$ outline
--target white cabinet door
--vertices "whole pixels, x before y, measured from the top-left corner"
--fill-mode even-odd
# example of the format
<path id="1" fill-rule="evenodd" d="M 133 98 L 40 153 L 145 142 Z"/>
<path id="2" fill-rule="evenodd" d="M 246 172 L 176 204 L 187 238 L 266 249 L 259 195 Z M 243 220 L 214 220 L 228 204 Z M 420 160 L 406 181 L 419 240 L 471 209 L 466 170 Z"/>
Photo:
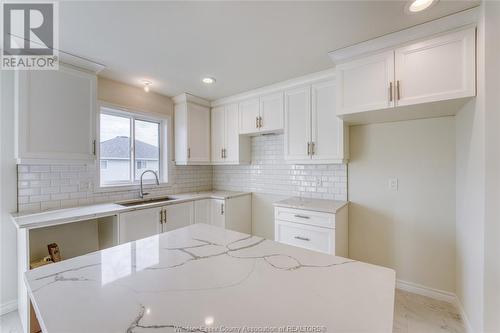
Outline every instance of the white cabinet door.
<path id="1" fill-rule="evenodd" d="M 395 70 L 396 84 L 399 84 L 399 94 L 396 93 L 397 105 L 402 106 L 471 96 L 475 96 L 475 27 L 466 30 L 460 31 L 409 45 L 395 50 Z"/>
<path id="2" fill-rule="evenodd" d="M 284 126 L 284 116 L 283 93 L 281 92 L 279 93 L 273 94 L 261 97 L 260 100 L 260 110 L 261 124 L 260 131 L 269 131 L 282 130 Z"/>
<path id="3" fill-rule="evenodd" d="M 204 199 L 202 200 L 196 200 L 194 203 L 194 223 L 201 223 L 210 224 L 210 199 Z"/>
<path id="4" fill-rule="evenodd" d="M 163 207 L 166 211 L 166 222 L 164 222 L 162 231 L 165 232 L 173 230 L 187 226 L 193 223 L 194 219 L 194 205 L 192 201 L 188 202 L 170 205 Z"/>
<path id="5" fill-rule="evenodd" d="M 344 160 L 344 152 L 343 150 L 344 144 L 343 121 L 336 116 L 335 107 L 336 109 L 335 96 L 335 81 L 329 81 L 312 85 L 312 110 L 311 114 L 312 130 L 312 141 L 311 154 L 313 160 L 321 160 L 325 162 L 332 162 Z"/>
<path id="6" fill-rule="evenodd" d="M 310 107 L 310 86 L 306 86 L 286 91 L 285 94 L 285 136 L 284 140 L 285 148 L 285 160 L 309 160 L 310 158 L 308 147 L 311 138 Z"/>
<path id="7" fill-rule="evenodd" d="M 187 153 L 189 162 L 200 163 L 210 163 L 210 108 L 205 107 L 190 103 L 188 103 L 188 142 Z"/>
<path id="8" fill-rule="evenodd" d="M 213 199 L 210 200 L 211 210 L 210 221 L 212 225 L 225 228 L 225 200 Z"/>
<path id="9" fill-rule="evenodd" d="M 119 240 L 120 244 L 151 236 L 160 233 L 162 229 L 161 218 L 161 214 L 162 208 L 152 208 L 148 209 L 144 209 L 121 213 L 119 216 Z"/>
<path id="10" fill-rule="evenodd" d="M 239 147 L 240 139 L 239 141 L 238 118 L 238 104 L 230 104 L 225 107 L 225 130 L 224 161 L 228 163 L 238 163 L 239 159 Z"/>
<path id="11" fill-rule="evenodd" d="M 211 117 L 211 148 L 212 161 L 217 163 L 223 162 L 223 152 L 225 141 L 225 110 L 224 106 L 212 108 Z"/>
<path id="12" fill-rule="evenodd" d="M 394 52 L 391 51 L 371 56 L 349 62 L 336 66 L 337 94 L 337 104 L 336 113 L 340 115 L 392 107 L 394 106 L 394 89 L 393 85 L 394 75 Z"/>
<path id="13" fill-rule="evenodd" d="M 238 106 L 239 110 L 239 134 L 247 134 L 252 133 L 259 132 L 259 121 L 258 123 L 259 115 L 259 98 L 254 98 L 256 99 L 251 99 L 246 101 L 240 102 Z"/>
<path id="14" fill-rule="evenodd" d="M 96 76 L 87 72 L 78 70 L 61 65 L 58 71 L 21 71 L 16 74 L 16 90 L 17 136 L 18 140 L 17 153 L 18 163 L 30 163 L 30 159 L 48 160 L 52 163 L 77 160 L 85 162 L 94 161 L 94 122 L 96 110 Z"/>

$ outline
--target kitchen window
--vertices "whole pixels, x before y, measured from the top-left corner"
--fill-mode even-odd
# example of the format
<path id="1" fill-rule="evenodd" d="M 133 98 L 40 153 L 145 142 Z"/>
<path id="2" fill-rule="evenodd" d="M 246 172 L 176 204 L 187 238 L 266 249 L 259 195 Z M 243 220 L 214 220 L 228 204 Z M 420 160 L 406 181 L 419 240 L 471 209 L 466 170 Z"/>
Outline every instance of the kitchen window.
<path id="1" fill-rule="evenodd" d="M 165 126 L 164 119 L 157 119 L 134 113 L 108 107 L 101 107 L 99 122 L 99 169 L 100 187 L 138 185 L 141 174 L 146 170 L 152 170 L 156 172 L 161 180 L 165 182 L 162 159 L 163 151 L 162 130 Z M 144 180 L 154 180 L 154 176 L 150 173 L 144 174 Z"/>

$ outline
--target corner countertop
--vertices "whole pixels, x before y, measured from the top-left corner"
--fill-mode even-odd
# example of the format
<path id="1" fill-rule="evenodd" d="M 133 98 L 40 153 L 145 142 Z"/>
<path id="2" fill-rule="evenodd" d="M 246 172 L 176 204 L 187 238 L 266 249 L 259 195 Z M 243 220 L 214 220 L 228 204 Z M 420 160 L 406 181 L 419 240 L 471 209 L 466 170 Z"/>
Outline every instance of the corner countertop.
<path id="1" fill-rule="evenodd" d="M 251 194 L 251 192 L 241 192 L 213 190 L 215 191 L 208 191 L 165 195 L 175 199 L 169 201 L 152 203 L 147 203 L 140 205 L 127 207 L 116 203 L 108 203 L 84 206 L 55 210 L 33 213 L 16 213 L 12 214 L 12 219 L 17 228 L 25 228 L 32 229 L 92 219 L 115 215 L 119 213 L 141 209 L 165 206 L 184 202 L 207 199 L 219 199 L 223 200 L 245 195 Z"/>
<path id="2" fill-rule="evenodd" d="M 73 332 L 107 333 L 112 332 L 267 332 L 369 332 L 392 333 L 395 284 L 395 270 L 307 250 L 205 224 L 195 224 L 186 227 L 30 270 L 24 275 L 28 291 L 43 333 Z"/>
<path id="3" fill-rule="evenodd" d="M 335 214 L 339 210 L 345 206 L 348 205 L 348 201 L 327 200 L 323 199 L 318 199 L 298 197 L 292 197 L 287 199 L 274 203 L 275 206 L 288 208 L 308 210 L 327 213 Z"/>

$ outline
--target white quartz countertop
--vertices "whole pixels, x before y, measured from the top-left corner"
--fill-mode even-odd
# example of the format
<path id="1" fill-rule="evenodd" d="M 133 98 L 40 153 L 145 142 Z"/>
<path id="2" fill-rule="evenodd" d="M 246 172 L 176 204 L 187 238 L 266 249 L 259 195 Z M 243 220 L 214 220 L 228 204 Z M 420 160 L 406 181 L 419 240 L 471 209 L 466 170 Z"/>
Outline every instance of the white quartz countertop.
<path id="1" fill-rule="evenodd" d="M 13 220 L 18 228 L 38 228 L 86 220 L 115 215 L 119 213 L 133 210 L 163 206 L 175 204 L 190 201 L 206 199 L 225 199 L 252 194 L 248 192 L 219 191 L 210 191 L 190 193 L 174 194 L 168 196 L 174 198 L 174 200 L 152 203 L 148 203 L 138 206 L 131 206 L 127 207 L 114 203 L 99 204 L 41 212 L 37 213 L 21 214 L 12 214 Z"/>
<path id="2" fill-rule="evenodd" d="M 288 325 L 291 332 L 346 332 L 392 332 L 394 303 L 395 274 L 393 270 L 344 258 L 327 255 L 204 224 L 195 224 L 190 226 L 28 271 L 25 276 L 26 285 L 43 331 L 47 333 L 78 332 L 108 333 L 171 332 L 225 332 L 229 333 L 256 332 L 289 332 L 279 329 Z"/>
<path id="3" fill-rule="evenodd" d="M 275 206 L 282 207 L 298 209 L 308 210 L 335 214 L 338 210 L 347 205 L 349 203 L 346 201 L 342 201 L 319 199 L 308 198 L 296 197 L 292 197 L 287 199 L 274 203 Z"/>

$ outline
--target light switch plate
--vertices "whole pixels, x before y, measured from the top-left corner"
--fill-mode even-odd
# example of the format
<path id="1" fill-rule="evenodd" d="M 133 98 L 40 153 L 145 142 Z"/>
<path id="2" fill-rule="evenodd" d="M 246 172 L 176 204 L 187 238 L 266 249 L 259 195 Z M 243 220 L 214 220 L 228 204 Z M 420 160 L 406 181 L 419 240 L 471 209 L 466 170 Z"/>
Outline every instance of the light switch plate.
<path id="1" fill-rule="evenodd" d="M 388 183 L 389 185 L 389 189 L 393 191 L 398 191 L 398 179 L 396 178 L 391 178 Z"/>

